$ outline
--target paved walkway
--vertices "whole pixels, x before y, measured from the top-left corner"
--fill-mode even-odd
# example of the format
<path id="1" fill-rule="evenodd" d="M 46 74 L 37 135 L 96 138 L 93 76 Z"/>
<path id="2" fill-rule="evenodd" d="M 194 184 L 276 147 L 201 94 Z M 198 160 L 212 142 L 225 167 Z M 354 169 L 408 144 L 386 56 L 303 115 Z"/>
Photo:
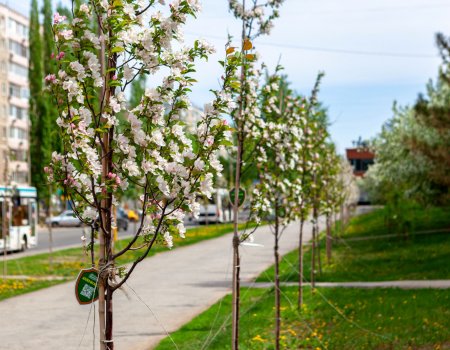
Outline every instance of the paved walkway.
<path id="1" fill-rule="evenodd" d="M 427 289 L 431 288 L 436 289 L 450 289 L 450 280 L 399 280 L 395 281 L 388 281 L 366 282 L 316 282 L 316 287 L 328 287 L 333 288 L 333 287 L 356 288 L 389 288 L 412 289 Z M 266 288 L 273 287 L 274 283 L 259 282 L 257 283 L 243 283 L 243 286 L 251 286 L 255 288 Z M 298 282 L 282 282 L 281 286 L 298 286 Z M 310 286 L 310 283 L 304 283 L 304 286 Z"/>
<path id="2" fill-rule="evenodd" d="M 120 350 L 147 350 L 166 336 L 161 324 L 170 332 L 175 330 L 209 307 L 230 291 L 231 234 L 219 238 L 202 242 L 155 255 L 140 264 L 123 290 L 115 293 L 114 332 L 116 348 Z M 89 322 L 87 320 L 92 306 L 78 306 L 74 294 L 74 283 L 70 282 L 0 302 L 0 349 L 16 350 L 29 349 L 48 350 L 89 349 L 98 348 L 97 342 L 93 337 L 93 316 L 98 317 L 93 309 Z M 273 237 L 268 227 L 261 227 L 255 234 L 255 243 L 261 243 L 263 247 L 242 247 L 242 281 L 250 281 L 273 263 Z M 282 254 L 294 249 L 298 243 L 298 224 L 293 224 L 285 230 L 280 243 L 280 250 Z M 305 229 L 305 241 L 310 240 L 310 225 Z M 98 324 L 94 328 L 98 338 Z M 81 339 L 86 328 L 86 332 L 82 342 Z M 152 312 L 158 317 L 158 322 Z"/>

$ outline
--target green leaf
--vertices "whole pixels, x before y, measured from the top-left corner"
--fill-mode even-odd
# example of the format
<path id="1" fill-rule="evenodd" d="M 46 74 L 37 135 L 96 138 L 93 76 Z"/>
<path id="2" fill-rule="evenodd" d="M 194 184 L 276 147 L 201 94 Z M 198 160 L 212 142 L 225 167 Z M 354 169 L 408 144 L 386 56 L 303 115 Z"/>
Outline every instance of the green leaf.
<path id="1" fill-rule="evenodd" d="M 125 51 L 126 50 L 122 47 L 113 47 L 111 50 L 112 53 L 117 53 Z"/>

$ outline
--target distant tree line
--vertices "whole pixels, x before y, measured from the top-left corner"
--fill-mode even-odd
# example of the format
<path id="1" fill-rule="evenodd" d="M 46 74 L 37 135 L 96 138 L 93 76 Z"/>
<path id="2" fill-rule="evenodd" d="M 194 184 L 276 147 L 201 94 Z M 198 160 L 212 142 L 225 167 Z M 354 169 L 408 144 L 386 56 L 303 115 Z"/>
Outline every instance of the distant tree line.
<path id="1" fill-rule="evenodd" d="M 427 84 L 426 93 L 420 94 L 412 106 L 401 107 L 394 105 L 394 115 L 383 127 L 381 132 L 372 142 L 376 155 L 375 164 L 369 169 L 365 181 L 365 185 L 371 196 L 373 201 L 387 203 L 394 207 L 399 207 L 403 205 L 448 205 L 450 198 L 449 188 L 450 183 L 450 38 L 442 34 L 436 34 L 436 40 L 442 60 L 438 76 L 435 82 L 431 81 Z"/>

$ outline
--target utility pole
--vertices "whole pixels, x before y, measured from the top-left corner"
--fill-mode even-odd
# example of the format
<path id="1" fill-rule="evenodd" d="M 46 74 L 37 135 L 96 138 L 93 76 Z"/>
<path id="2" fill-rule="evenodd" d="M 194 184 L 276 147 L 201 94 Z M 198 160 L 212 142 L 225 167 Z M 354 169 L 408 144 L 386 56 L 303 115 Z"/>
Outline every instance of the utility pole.
<path id="1" fill-rule="evenodd" d="M 9 231 L 9 209 L 8 202 L 9 204 L 8 193 L 8 188 L 10 184 L 8 171 L 9 165 L 9 150 L 5 153 L 4 176 L 5 185 L 4 198 L 2 209 L 2 221 L 3 255 L 3 278 L 6 279 L 7 273 L 7 262 L 6 258 L 7 254 L 7 238 Z"/>
<path id="2" fill-rule="evenodd" d="M 52 222 L 52 186 L 50 183 L 49 188 L 49 192 L 48 213 L 48 217 L 49 221 L 48 225 L 49 241 L 49 262 L 50 268 L 52 271 L 53 265 L 53 243 Z"/>

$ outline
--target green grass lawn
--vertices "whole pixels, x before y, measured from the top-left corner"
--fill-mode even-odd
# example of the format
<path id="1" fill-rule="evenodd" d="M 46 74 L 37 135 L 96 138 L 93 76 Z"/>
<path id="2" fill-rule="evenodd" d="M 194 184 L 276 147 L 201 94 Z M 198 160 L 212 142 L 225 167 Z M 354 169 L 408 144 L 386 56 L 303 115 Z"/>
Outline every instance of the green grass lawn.
<path id="1" fill-rule="evenodd" d="M 10 279 L 8 280 L 0 279 L 0 301 L 11 297 L 30 292 L 55 285 L 65 281 L 46 281 L 38 280 L 31 278 L 23 280 L 16 280 Z"/>
<path id="2" fill-rule="evenodd" d="M 336 349 L 340 350 L 377 349 L 450 349 L 450 290 L 425 289 L 419 290 L 335 288 L 318 288 L 313 291 L 308 287 L 304 290 L 304 305 L 300 312 L 296 309 L 297 287 L 282 287 L 282 349 Z M 359 237 L 374 237 L 395 233 L 384 225 L 385 214 L 382 209 L 353 219 L 341 237 L 342 241 L 333 246 L 333 260 L 330 266 L 326 264 L 324 239 L 321 240 L 323 270 L 322 275 L 316 277 L 318 281 L 375 281 L 405 279 L 450 279 L 450 233 L 411 235 L 406 241 L 402 236 L 358 241 L 351 239 Z M 172 336 L 179 349 L 231 349 L 231 297 L 229 295 L 176 332 Z M 242 315 L 240 331 L 240 349 L 274 349 L 274 296 L 273 289 L 242 289 Z M 446 209 L 432 208 L 426 211 L 415 210 L 411 220 L 415 231 L 434 230 L 450 227 L 450 219 Z M 298 281 L 297 265 L 298 257 L 295 251 L 284 257 L 281 263 L 281 281 Z M 309 280 L 310 268 L 310 247 L 305 247 L 305 275 Z M 257 281 L 273 281 L 273 268 L 262 273 Z M 164 339 L 156 349 L 161 350 L 175 348 L 170 339 Z"/>
<path id="3" fill-rule="evenodd" d="M 406 240 L 401 237 L 395 237 L 356 241 L 345 239 L 364 236 L 382 235 L 388 233 L 382 224 L 383 220 L 383 210 L 374 212 L 353 218 L 342 237 L 342 241 L 338 241 L 333 245 L 331 265 L 326 263 L 325 248 L 325 240 L 321 239 L 321 250 L 322 274 L 316 274 L 316 281 L 338 282 L 349 281 L 379 281 L 417 279 L 450 279 L 450 232 L 446 233 L 420 234 L 412 235 Z M 418 211 L 415 216 L 418 225 L 422 230 L 446 228 L 450 220 L 450 216 L 445 216 L 445 210 L 433 208 L 426 215 Z M 296 250 L 282 257 L 280 268 L 281 281 L 298 281 L 298 255 Z M 311 255 L 310 246 L 306 246 L 304 257 L 304 275 L 306 281 L 310 280 Z M 269 281 L 273 280 L 274 271 L 272 267 L 260 275 L 256 281 Z M 368 228 L 367 234 L 363 229 L 366 224 Z M 424 226 L 426 221 L 430 226 Z"/>
<path id="4" fill-rule="evenodd" d="M 281 336 L 282 349 L 362 349 L 442 349 L 450 347 L 450 293 L 446 290 L 355 289 L 333 288 L 328 289 L 320 288 L 313 292 L 309 288 L 305 290 L 305 304 L 301 312 L 297 311 L 295 304 L 297 292 L 295 287 L 283 287 L 282 326 Z M 220 350 L 231 349 L 231 332 L 230 325 L 231 299 L 228 295 L 222 300 L 174 333 L 172 337 L 179 349 L 187 350 L 214 349 Z M 240 348 L 248 350 L 273 349 L 274 294 L 272 289 L 252 289 L 242 290 Z M 156 350 L 174 349 L 174 345 L 167 337 L 157 346 Z"/>
<path id="5" fill-rule="evenodd" d="M 29 279 L 21 281 L 0 280 L 0 300 L 13 296 L 29 292 L 76 278 L 80 270 L 91 266 L 90 259 L 90 255 L 81 247 L 62 250 L 53 253 L 51 265 L 48 253 L 41 254 L 7 261 L 7 271 L 8 275 L 22 275 L 32 277 Z M 174 237 L 174 248 L 179 247 L 196 243 L 202 240 L 218 237 L 233 231 L 233 223 L 213 225 L 196 227 L 187 230 L 185 239 L 177 238 Z M 122 265 L 133 261 L 142 254 L 142 251 L 131 251 L 117 260 L 117 264 Z M 50 281 L 52 282 L 34 280 L 33 277 L 48 276 L 68 277 L 66 280 Z M 159 252 L 168 251 L 167 247 L 160 245 L 155 245 L 150 252 L 149 257 Z M 124 247 L 130 239 L 116 241 L 115 250 L 117 251 Z M 136 245 L 140 245 L 140 240 Z M 245 226 L 241 225 L 241 229 Z"/>
<path id="6" fill-rule="evenodd" d="M 395 228 L 391 228 L 386 225 L 387 212 L 383 208 L 363 215 L 353 217 L 345 231 L 343 238 L 349 238 L 365 236 L 371 236 L 391 234 L 396 234 L 399 232 L 395 232 Z M 420 208 L 413 208 L 408 211 L 408 219 L 411 223 L 411 226 L 414 232 L 442 229 L 448 229 L 450 232 L 450 208 L 432 207 L 426 209 Z"/>

